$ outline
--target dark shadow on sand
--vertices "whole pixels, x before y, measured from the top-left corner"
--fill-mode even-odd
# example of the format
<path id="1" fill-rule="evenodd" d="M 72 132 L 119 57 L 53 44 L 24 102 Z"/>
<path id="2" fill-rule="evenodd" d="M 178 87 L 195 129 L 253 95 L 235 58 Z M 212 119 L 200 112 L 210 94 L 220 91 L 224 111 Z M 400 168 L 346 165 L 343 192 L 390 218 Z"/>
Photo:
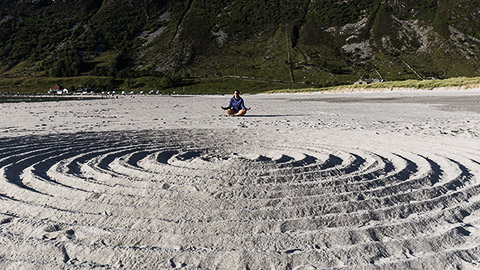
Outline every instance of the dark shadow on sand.
<path id="1" fill-rule="evenodd" d="M 284 117 L 301 116 L 306 116 L 303 114 L 289 114 L 281 115 L 277 115 L 271 114 L 273 115 L 259 115 L 251 114 L 247 114 L 241 117 L 249 117 L 253 118 L 257 117 L 259 118 L 274 117 Z"/>

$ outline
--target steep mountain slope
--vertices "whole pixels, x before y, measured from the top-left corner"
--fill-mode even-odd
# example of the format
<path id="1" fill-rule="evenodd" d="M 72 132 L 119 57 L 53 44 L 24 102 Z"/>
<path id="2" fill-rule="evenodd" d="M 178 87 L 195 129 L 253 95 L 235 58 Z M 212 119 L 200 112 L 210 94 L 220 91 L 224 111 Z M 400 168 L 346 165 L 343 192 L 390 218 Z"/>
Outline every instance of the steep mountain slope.
<path id="1" fill-rule="evenodd" d="M 19 1 L 8 0 L 0 2 L 0 70 L 4 76 L 65 76 L 92 75 L 116 77 L 161 76 L 224 78 L 236 77 L 272 81 L 294 81 L 308 84 L 327 85 L 352 82 L 362 77 L 372 77 L 390 80 L 413 78 L 437 78 L 480 75 L 480 6 L 473 0 L 452 1 L 448 0 L 363 0 L 359 1 L 313 0 L 242 1 L 214 0 L 157 1 L 153 0 L 56 0 L 41 0 Z"/>

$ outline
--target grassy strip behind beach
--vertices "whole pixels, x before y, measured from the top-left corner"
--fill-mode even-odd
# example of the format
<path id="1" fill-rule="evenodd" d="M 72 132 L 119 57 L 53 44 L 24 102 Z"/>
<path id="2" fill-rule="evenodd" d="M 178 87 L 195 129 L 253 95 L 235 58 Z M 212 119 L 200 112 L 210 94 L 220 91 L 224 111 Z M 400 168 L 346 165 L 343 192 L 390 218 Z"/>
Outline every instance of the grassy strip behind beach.
<path id="1" fill-rule="evenodd" d="M 440 80 L 415 80 L 395 81 L 391 81 L 368 84 L 363 84 L 343 85 L 331 87 L 316 88 L 290 89 L 273 90 L 268 93 L 282 93 L 305 92 L 328 91 L 340 91 L 345 92 L 367 90 L 383 90 L 406 89 L 417 89 L 432 90 L 437 88 L 461 87 L 466 89 L 471 88 L 480 88 L 480 77 L 455 77 L 457 78 L 452 78 Z"/>
<path id="2" fill-rule="evenodd" d="M 70 93 L 77 91 L 86 86 L 98 93 L 104 91 L 127 91 L 140 92 L 159 91 L 164 94 L 230 94 L 234 89 L 238 89 L 245 93 L 283 93 L 325 91 L 348 91 L 408 89 L 432 89 L 446 87 L 476 88 L 480 86 L 480 77 L 461 77 L 438 80 L 418 80 L 390 81 L 363 85 L 358 84 L 327 87 L 312 87 L 303 83 L 295 83 L 249 78 L 194 78 L 170 81 L 164 78 L 152 77 L 128 78 L 117 78 L 94 76 L 80 76 L 76 77 L 39 77 L 17 78 L 0 78 L 0 93 L 11 95 L 18 94 L 46 94 L 52 85 L 59 84 L 69 89 Z"/>

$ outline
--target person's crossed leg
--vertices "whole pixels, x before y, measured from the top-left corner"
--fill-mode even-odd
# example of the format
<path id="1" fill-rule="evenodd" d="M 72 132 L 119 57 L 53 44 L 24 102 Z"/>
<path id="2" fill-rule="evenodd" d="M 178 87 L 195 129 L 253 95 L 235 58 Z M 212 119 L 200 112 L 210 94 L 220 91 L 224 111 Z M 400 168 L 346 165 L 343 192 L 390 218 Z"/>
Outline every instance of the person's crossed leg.
<path id="1" fill-rule="evenodd" d="M 233 109 L 227 109 L 227 111 L 226 111 L 228 115 L 233 116 L 241 116 L 245 115 L 246 111 L 245 109 L 240 109 L 242 110 L 237 111 Z"/>

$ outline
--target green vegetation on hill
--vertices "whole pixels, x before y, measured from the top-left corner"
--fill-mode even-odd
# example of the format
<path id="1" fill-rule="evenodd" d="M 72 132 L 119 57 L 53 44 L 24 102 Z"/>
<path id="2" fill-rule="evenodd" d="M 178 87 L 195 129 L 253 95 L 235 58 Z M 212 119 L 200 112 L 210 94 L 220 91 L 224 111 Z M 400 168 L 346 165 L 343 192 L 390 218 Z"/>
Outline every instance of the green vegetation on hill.
<path id="1" fill-rule="evenodd" d="M 228 79 L 183 79 L 168 77 L 164 77 L 160 78 L 156 77 L 118 78 L 114 79 L 110 77 L 94 76 L 77 76 L 75 77 L 37 77 L 15 78 L 0 78 L 0 93 L 12 95 L 17 94 L 39 94 L 46 93 L 53 85 L 58 84 L 68 89 L 70 93 L 77 92 L 83 92 L 82 89 L 87 88 L 91 91 L 98 93 L 105 91 L 114 91 L 141 92 L 157 91 L 170 94 L 174 93 L 181 94 L 223 94 L 230 93 L 235 89 L 240 89 L 244 92 L 249 93 L 258 93 L 276 89 L 298 89 L 306 87 L 305 84 L 297 84 L 277 82 L 270 82 L 232 78 Z"/>
<path id="2" fill-rule="evenodd" d="M 407 0 L 389 1 L 371 0 L 349 1 L 325 0 L 321 1 L 299 0 L 249 1 L 227 0 L 119 0 L 115 1 L 99 0 L 16 0 L 0 1 L 0 73 L 2 89 L 12 86 L 10 90 L 46 91 L 42 84 L 65 82 L 68 86 L 84 85 L 87 79 L 106 89 L 170 89 L 177 92 L 184 89 L 216 92 L 209 87 L 234 87 L 238 85 L 255 92 L 267 89 L 314 87 L 324 87 L 352 83 L 361 78 L 377 78 L 391 81 L 480 75 L 480 6 L 473 0 L 451 1 L 419 1 Z M 41 83 L 28 84 L 28 77 Z M 8 78 L 17 83 L 6 83 Z"/>

